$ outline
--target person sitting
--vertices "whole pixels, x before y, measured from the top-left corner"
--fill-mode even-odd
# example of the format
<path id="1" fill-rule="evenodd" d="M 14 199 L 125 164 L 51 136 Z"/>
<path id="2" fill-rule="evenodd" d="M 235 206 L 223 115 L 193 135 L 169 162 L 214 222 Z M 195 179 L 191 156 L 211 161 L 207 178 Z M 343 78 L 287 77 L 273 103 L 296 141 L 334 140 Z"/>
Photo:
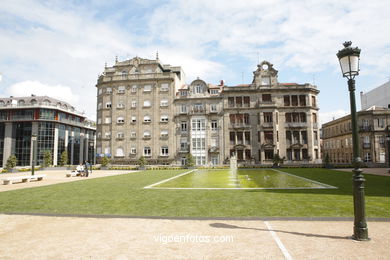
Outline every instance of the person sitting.
<path id="1" fill-rule="evenodd" d="M 76 168 L 76 170 L 80 176 L 83 176 L 84 170 L 84 168 L 82 164 L 79 164 Z"/>

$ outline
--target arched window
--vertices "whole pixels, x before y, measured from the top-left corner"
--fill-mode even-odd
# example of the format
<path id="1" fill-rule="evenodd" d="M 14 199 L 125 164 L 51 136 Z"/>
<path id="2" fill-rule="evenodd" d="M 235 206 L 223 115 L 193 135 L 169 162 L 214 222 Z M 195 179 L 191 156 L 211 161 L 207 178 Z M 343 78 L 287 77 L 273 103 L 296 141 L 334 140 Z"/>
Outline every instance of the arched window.
<path id="1" fill-rule="evenodd" d="M 145 132 L 144 130 L 144 138 L 150 138 L 151 136 L 151 135 L 150 131 L 146 130 Z"/>
<path id="2" fill-rule="evenodd" d="M 19 100 L 18 103 L 19 106 L 24 106 L 25 105 L 25 101 L 23 100 Z"/>
<path id="3" fill-rule="evenodd" d="M 41 103 L 44 105 L 50 105 L 51 104 L 50 100 L 46 99 Z"/>
<path id="4" fill-rule="evenodd" d="M 122 147 L 120 147 L 116 149 L 116 156 L 119 157 L 123 157 L 124 155 L 124 151 Z"/>
<path id="5" fill-rule="evenodd" d="M 121 116 L 117 118 L 117 123 L 121 124 L 125 123 L 124 117 Z"/>
<path id="6" fill-rule="evenodd" d="M 30 101 L 31 106 L 32 105 L 36 105 L 37 104 L 37 100 L 33 99 Z"/>
<path id="7" fill-rule="evenodd" d="M 147 115 L 145 116 L 144 117 L 143 122 L 146 123 L 147 123 L 151 122 L 151 117 Z"/>

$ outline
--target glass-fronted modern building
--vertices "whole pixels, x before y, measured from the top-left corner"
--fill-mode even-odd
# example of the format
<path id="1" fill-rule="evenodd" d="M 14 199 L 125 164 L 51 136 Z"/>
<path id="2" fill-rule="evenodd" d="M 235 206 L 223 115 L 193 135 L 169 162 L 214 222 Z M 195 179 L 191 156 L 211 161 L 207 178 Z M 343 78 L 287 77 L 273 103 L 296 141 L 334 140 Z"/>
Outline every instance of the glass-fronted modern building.
<path id="1" fill-rule="evenodd" d="M 68 103 L 52 98 L 45 96 L 38 96 L 32 95 L 29 97 L 20 97 L 0 98 L 0 166 L 5 167 L 7 159 L 12 155 L 15 155 L 18 161 L 17 166 L 32 166 L 33 146 L 32 136 L 36 134 L 37 138 L 36 144 L 37 146 L 37 165 L 42 164 L 45 151 L 51 151 L 54 166 L 60 163 L 61 154 L 66 150 L 68 155 L 68 164 L 74 165 L 82 162 L 86 160 L 90 162 L 94 163 L 95 153 L 95 134 L 96 130 L 95 123 L 87 118 Z"/>

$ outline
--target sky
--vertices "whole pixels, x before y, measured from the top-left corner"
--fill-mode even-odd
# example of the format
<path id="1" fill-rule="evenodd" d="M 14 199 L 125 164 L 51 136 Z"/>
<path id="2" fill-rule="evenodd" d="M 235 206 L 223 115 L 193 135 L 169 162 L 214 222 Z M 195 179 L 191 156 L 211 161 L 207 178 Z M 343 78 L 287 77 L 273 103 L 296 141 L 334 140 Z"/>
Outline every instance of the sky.
<path id="1" fill-rule="evenodd" d="M 182 67 L 186 75 L 186 82 L 190 83 L 198 77 L 213 85 L 223 79 L 227 85 L 251 83 L 258 63 L 264 60 L 270 61 L 279 72 L 278 79 L 280 83 L 314 83 L 319 89 L 320 122 L 324 123 L 349 113 L 349 96 L 346 79 L 342 77 L 336 53 L 343 48 L 342 42 L 352 41 L 353 46 L 361 47 L 360 74 L 356 79 L 356 99 L 360 108 L 360 91 L 366 92 L 390 80 L 390 1 L 380 0 L 363 1 L 329 0 L 243 0 L 237 1 L 215 0 L 169 0 L 165 1 L 149 0 L 90 0 L 47 1 L 29 0 L 2 0 L 0 7 L 0 97 L 46 95 L 69 102 L 91 119 L 96 119 L 96 84 L 98 75 L 103 72 L 105 63 L 112 67 L 117 56 L 120 61 L 137 56 L 154 60 L 157 52 L 162 63 Z"/>

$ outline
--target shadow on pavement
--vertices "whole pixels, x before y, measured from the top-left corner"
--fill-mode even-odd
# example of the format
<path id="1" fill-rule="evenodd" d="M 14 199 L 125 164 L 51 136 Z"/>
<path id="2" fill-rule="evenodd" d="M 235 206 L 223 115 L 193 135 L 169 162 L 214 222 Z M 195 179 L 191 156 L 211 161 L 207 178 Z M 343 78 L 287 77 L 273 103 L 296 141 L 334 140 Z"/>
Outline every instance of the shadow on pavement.
<path id="1" fill-rule="evenodd" d="M 221 223 L 211 223 L 210 226 L 216 228 L 220 228 L 239 229 L 245 229 L 261 231 L 272 231 L 277 232 L 290 234 L 308 237 L 315 237 L 324 238 L 339 239 L 343 240 L 347 239 L 351 239 L 351 237 L 333 236 L 323 235 L 306 233 L 294 232 L 289 231 L 279 230 L 272 229 L 272 230 L 256 228 L 252 228 L 242 227 L 234 225 L 227 224 Z"/>

